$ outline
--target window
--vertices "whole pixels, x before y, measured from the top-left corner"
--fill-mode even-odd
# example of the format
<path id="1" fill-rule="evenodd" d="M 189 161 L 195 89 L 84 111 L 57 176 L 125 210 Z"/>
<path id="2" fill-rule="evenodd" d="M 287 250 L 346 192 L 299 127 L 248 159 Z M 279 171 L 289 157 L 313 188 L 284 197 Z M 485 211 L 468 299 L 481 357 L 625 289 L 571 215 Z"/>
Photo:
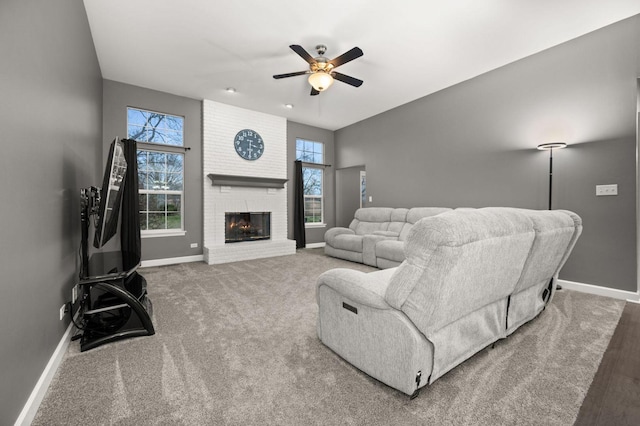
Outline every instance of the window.
<path id="1" fill-rule="evenodd" d="M 184 233 L 183 211 L 184 187 L 184 151 L 177 147 L 184 147 L 184 118 L 182 117 L 132 108 L 127 109 L 127 118 L 128 138 L 136 140 L 138 144 L 137 158 L 139 185 L 139 207 L 141 226 L 141 234 L 146 236 L 163 235 L 170 233 Z"/>
<path id="2" fill-rule="evenodd" d="M 303 165 L 302 169 L 303 177 L 304 207 L 305 224 L 310 225 L 316 224 L 319 225 L 324 224 L 324 203 L 323 196 L 324 154 L 323 156 L 324 147 L 323 143 L 297 139 L 296 142 L 296 159 L 308 163 L 315 163 L 319 166 L 308 165 Z"/>

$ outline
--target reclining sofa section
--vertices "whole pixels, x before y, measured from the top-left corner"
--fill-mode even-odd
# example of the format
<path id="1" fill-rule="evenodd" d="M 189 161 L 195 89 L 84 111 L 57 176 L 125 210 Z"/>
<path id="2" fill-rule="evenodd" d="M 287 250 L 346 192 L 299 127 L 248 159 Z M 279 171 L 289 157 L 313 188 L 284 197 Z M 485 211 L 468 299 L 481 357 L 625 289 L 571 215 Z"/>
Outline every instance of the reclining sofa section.
<path id="1" fill-rule="evenodd" d="M 383 269 L 397 266 L 405 259 L 404 250 L 404 242 L 414 224 L 422 218 L 436 215 L 451 210 L 450 208 L 422 207 L 408 209 L 402 208 L 369 207 L 356 210 L 354 218 L 348 228 L 338 227 L 329 229 L 325 234 L 325 254 L 334 257 L 365 264 Z"/>
<path id="2" fill-rule="evenodd" d="M 519 327 L 539 314 L 552 298 L 558 273 L 566 261 L 582 230 L 581 217 L 569 211 L 541 211 L 506 208 L 457 209 L 420 220 L 414 224 L 405 241 L 406 259 L 399 267 L 368 273 L 343 268 L 327 271 L 318 278 L 316 295 L 319 308 L 317 331 L 321 341 L 348 362 L 378 380 L 409 395 L 417 395 L 419 388 L 433 382 L 447 372 L 488 345 L 511 334 Z"/>

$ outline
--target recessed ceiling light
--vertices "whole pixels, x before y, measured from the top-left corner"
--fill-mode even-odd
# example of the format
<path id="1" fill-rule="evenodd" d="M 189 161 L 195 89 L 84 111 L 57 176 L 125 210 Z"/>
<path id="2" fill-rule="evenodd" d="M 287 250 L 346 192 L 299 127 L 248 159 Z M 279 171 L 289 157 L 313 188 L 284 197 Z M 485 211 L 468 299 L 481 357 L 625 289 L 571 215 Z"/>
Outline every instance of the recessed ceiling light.
<path id="1" fill-rule="evenodd" d="M 289 109 L 293 109 L 294 107 L 294 105 L 289 103 L 285 104 L 284 106 Z"/>
<path id="2" fill-rule="evenodd" d="M 236 89 L 232 87 L 227 87 L 225 90 L 230 93 L 235 93 L 236 91 Z"/>

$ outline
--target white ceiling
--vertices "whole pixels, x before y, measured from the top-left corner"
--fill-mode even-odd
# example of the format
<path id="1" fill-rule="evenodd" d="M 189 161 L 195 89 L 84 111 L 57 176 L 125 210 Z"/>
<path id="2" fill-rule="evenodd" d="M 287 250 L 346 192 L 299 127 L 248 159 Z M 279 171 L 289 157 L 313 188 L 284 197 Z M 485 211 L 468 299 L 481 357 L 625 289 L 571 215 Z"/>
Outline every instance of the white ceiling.
<path id="1" fill-rule="evenodd" d="M 325 0 L 321 2 L 294 0 L 135 0 L 84 0 L 103 78 L 197 99 L 207 99 L 288 118 L 294 121 L 332 130 L 341 128 L 631 16 L 640 13 L 640 0 L 398 0 Z M 314 57 L 316 44 L 328 46 L 326 57 L 333 58 L 356 46 L 364 50 L 364 56 L 340 67 L 337 71 L 364 80 L 364 84 L 358 89 L 337 81 L 325 92 L 313 97 L 309 96 L 310 88 L 305 75 L 275 81 L 271 75 L 306 70 L 309 65 L 289 48 L 289 44 L 300 44 Z M 236 87 L 237 93 L 225 92 L 226 87 Z M 290 110 L 284 107 L 288 102 L 296 106 Z"/>

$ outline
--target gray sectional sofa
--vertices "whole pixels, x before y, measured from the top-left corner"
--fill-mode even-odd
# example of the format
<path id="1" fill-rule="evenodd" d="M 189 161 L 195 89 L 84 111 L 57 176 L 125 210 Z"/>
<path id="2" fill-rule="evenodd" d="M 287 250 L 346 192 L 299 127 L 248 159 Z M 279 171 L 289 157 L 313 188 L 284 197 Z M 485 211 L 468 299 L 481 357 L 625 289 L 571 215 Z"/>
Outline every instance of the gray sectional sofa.
<path id="1" fill-rule="evenodd" d="M 401 208 L 368 207 L 358 209 L 355 213 L 354 218 L 348 228 L 338 227 L 329 229 L 325 234 L 325 254 L 336 257 L 377 267 L 383 269 L 397 266 L 405 259 L 403 246 L 407 236 L 415 223 L 422 218 L 436 215 L 452 209 L 448 208 L 429 207 Z"/>
<path id="2" fill-rule="evenodd" d="M 488 345 L 511 334 L 519 327 L 539 314 L 552 298 L 558 273 L 570 254 L 582 230 L 581 217 L 569 211 L 539 211 L 508 208 L 484 208 L 480 209 L 460 209 L 421 219 L 412 226 L 404 242 L 405 260 L 397 267 L 368 273 L 347 269 L 336 269 L 325 272 L 318 278 L 316 294 L 319 309 L 317 328 L 318 336 L 323 343 L 351 364 L 380 381 L 409 395 L 416 396 L 420 388 L 433 382 L 447 372 Z"/>

